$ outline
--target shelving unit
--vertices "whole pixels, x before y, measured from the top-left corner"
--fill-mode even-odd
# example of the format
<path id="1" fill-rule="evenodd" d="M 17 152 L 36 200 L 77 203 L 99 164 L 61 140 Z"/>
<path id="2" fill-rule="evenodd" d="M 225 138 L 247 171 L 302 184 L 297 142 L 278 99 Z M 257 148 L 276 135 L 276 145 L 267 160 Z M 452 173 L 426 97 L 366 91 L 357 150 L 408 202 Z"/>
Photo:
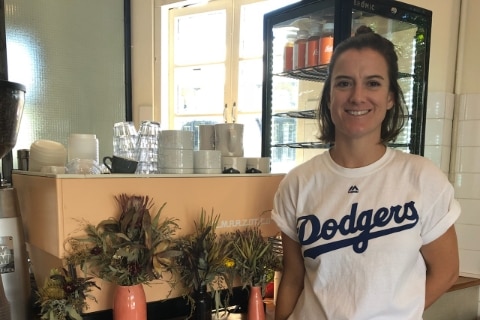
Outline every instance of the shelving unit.
<path id="1" fill-rule="evenodd" d="M 431 25 L 431 11 L 400 2 L 387 0 L 372 0 L 367 3 L 351 0 L 305 0 L 269 13 L 264 16 L 264 75 L 262 129 L 262 156 L 272 157 L 272 169 L 275 173 L 275 163 L 285 162 L 284 155 L 289 158 L 292 167 L 307 159 L 300 150 L 325 149 L 330 145 L 315 141 L 313 123 L 307 121 L 316 118 L 322 84 L 326 80 L 328 73 L 328 63 L 289 71 L 283 71 L 283 45 L 287 41 L 286 33 L 316 24 L 334 23 L 334 47 L 344 39 L 349 38 L 359 25 L 369 25 L 374 31 L 389 39 L 397 46 L 399 59 L 399 83 L 403 90 L 408 113 L 405 128 L 397 140 L 389 145 L 407 152 L 423 155 L 425 130 L 425 121 Z M 284 151 L 278 152 L 278 148 L 294 149 L 295 153 Z"/>

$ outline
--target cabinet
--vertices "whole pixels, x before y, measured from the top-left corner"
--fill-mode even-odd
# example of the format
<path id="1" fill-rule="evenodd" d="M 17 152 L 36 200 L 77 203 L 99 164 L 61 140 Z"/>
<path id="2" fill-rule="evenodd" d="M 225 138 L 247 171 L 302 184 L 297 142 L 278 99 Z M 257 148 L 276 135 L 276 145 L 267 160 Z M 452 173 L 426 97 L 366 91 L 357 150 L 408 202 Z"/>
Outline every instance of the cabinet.
<path id="1" fill-rule="evenodd" d="M 366 25 L 393 42 L 397 48 L 400 76 L 398 80 L 403 91 L 408 113 L 404 130 L 390 146 L 408 152 L 423 155 L 425 130 L 425 122 L 432 12 L 422 8 L 396 1 L 384 0 L 361 1 L 357 0 L 305 0 L 268 13 L 264 17 L 264 38 L 262 112 L 262 156 L 272 157 L 272 172 L 286 172 L 293 167 L 322 151 L 328 149 L 329 145 L 322 144 L 316 139 L 317 127 L 316 116 L 323 84 L 328 74 L 328 52 L 321 52 L 325 49 L 318 45 L 319 59 L 314 63 L 299 64 L 297 68 L 291 70 L 285 63 L 291 56 L 285 51 L 286 46 L 298 33 L 306 31 L 312 34 L 320 29 L 320 38 L 326 37 L 328 33 L 333 35 L 333 47 L 353 34 L 360 25 Z M 305 60 L 309 61 L 308 50 Z"/>

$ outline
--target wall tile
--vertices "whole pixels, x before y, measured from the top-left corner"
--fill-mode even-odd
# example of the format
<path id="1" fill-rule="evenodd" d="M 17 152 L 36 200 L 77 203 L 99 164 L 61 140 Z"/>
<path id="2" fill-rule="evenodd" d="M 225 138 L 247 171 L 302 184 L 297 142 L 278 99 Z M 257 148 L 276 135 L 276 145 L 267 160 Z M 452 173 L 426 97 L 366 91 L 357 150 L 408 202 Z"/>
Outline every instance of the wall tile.
<path id="1" fill-rule="evenodd" d="M 455 172 L 462 173 L 480 173 L 480 146 L 476 147 L 457 147 L 457 153 L 458 165 Z"/>
<path id="2" fill-rule="evenodd" d="M 467 225 L 461 224 L 457 222 L 455 226 L 457 233 L 459 247 L 466 250 L 470 250 L 475 251 L 480 250 L 479 246 L 480 240 L 480 225 Z M 480 251 L 478 251 L 479 256 L 480 255 Z M 479 267 L 480 269 L 480 264 Z"/>
<path id="3" fill-rule="evenodd" d="M 453 119 L 455 103 L 455 94 L 451 93 L 446 93 L 445 115 L 444 118 L 452 120 Z"/>
<path id="4" fill-rule="evenodd" d="M 429 119 L 438 119 L 445 118 L 446 100 L 446 93 L 442 92 L 429 92 L 428 95 L 427 99 L 427 103 L 426 118 Z"/>
<path id="5" fill-rule="evenodd" d="M 444 145 L 449 146 L 451 145 L 452 125 L 452 120 L 444 119 L 427 119 L 426 122 L 425 145 Z"/>
<path id="6" fill-rule="evenodd" d="M 460 247 L 459 253 L 460 263 L 460 273 L 465 275 L 466 273 L 469 276 L 474 276 L 472 275 L 480 276 L 480 251 L 474 250 L 466 250 Z"/>
<path id="7" fill-rule="evenodd" d="M 425 157 L 433 161 L 443 172 L 447 174 L 449 173 L 451 148 L 447 146 L 432 146 L 426 145 L 424 151 L 424 157 Z"/>
<path id="8" fill-rule="evenodd" d="M 456 173 L 454 182 L 455 192 L 456 198 L 476 199 L 480 199 L 480 173 L 475 174 L 471 173 Z"/>
<path id="9" fill-rule="evenodd" d="M 468 94 L 467 96 L 465 112 L 465 120 L 480 120 L 480 94 Z"/>
<path id="10" fill-rule="evenodd" d="M 459 120 L 465 120 L 465 111 L 467 103 L 467 96 L 463 94 L 461 95 L 457 95 L 455 98 L 454 118 L 454 119 Z"/>
<path id="11" fill-rule="evenodd" d="M 457 224 L 471 225 L 475 225 L 480 226 L 480 199 L 457 199 L 461 207 L 462 212 L 458 220 L 457 219 Z M 480 251 L 480 246 L 479 249 Z"/>
<path id="12" fill-rule="evenodd" d="M 480 120 L 472 120 L 468 121 L 458 121 L 458 128 L 456 133 L 457 135 L 457 147 L 466 146 L 464 147 L 473 146 L 480 146 Z"/>

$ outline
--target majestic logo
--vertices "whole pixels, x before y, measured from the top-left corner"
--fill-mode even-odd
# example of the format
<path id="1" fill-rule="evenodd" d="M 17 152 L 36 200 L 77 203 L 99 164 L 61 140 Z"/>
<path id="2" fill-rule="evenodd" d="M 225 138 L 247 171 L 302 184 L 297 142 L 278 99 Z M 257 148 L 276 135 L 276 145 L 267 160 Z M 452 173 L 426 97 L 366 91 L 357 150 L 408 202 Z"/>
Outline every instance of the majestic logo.
<path id="1" fill-rule="evenodd" d="M 350 187 L 348 191 L 348 193 L 359 193 L 359 190 L 357 186 L 355 185 L 354 185 Z"/>
<path id="2" fill-rule="evenodd" d="M 382 207 L 376 210 L 372 209 L 364 210 L 357 215 L 358 203 L 352 204 L 350 213 L 344 216 L 338 221 L 333 219 L 329 219 L 321 223 L 317 216 L 313 215 L 304 216 L 297 219 L 297 231 L 299 239 L 301 245 L 310 245 L 321 239 L 329 240 L 335 237 L 339 233 L 344 236 L 351 235 L 355 236 L 331 242 L 304 250 L 304 257 L 308 257 L 314 259 L 322 254 L 342 248 L 352 246 L 355 253 L 362 253 L 367 249 L 369 240 L 413 228 L 418 223 L 419 219 L 414 200 L 401 205 L 390 206 L 390 208 Z M 387 228 L 383 228 L 393 221 L 394 225 Z"/>

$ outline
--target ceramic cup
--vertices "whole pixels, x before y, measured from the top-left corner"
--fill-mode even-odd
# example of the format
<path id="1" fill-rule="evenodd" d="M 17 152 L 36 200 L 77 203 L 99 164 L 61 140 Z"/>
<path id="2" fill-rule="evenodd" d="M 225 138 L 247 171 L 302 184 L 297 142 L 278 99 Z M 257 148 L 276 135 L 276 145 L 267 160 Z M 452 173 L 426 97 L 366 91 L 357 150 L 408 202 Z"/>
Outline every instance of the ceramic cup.
<path id="1" fill-rule="evenodd" d="M 161 172 L 166 168 L 174 169 L 185 168 L 193 170 L 194 166 L 194 151 L 190 149 L 175 149 L 159 148 L 158 155 L 158 166 Z"/>
<path id="2" fill-rule="evenodd" d="M 222 157 L 222 173 L 242 173 L 242 174 L 246 172 L 246 158 L 242 157 Z"/>
<path id="3" fill-rule="evenodd" d="M 198 149 L 201 150 L 215 150 L 215 126 L 213 125 L 199 125 L 198 128 L 198 137 L 199 145 Z"/>
<path id="4" fill-rule="evenodd" d="M 215 149 L 221 151 L 223 157 L 243 157 L 244 152 L 243 145 L 243 131 L 244 127 L 243 124 L 231 123 L 224 123 L 220 124 L 215 124 Z"/>
<path id="5" fill-rule="evenodd" d="M 95 134 L 83 134 L 75 133 L 69 135 L 68 142 L 68 163 L 74 159 L 91 159 L 99 162 L 99 142 Z"/>
<path id="6" fill-rule="evenodd" d="M 189 149 L 193 150 L 194 145 L 193 132 L 184 130 L 162 130 L 159 134 L 159 148 L 170 149 Z"/>
<path id="7" fill-rule="evenodd" d="M 222 164 L 221 160 L 222 156 L 221 157 L 221 152 L 217 150 L 197 150 L 199 151 L 194 151 L 194 168 L 197 169 L 220 169 Z"/>
<path id="8" fill-rule="evenodd" d="M 255 157 L 251 158 L 246 158 L 246 173 L 269 173 L 270 171 L 270 157 Z"/>
<path id="9" fill-rule="evenodd" d="M 138 165 L 138 162 L 134 160 L 126 158 L 124 158 L 113 155 L 112 157 L 108 156 L 104 157 L 103 159 L 103 163 L 108 169 L 111 173 L 135 173 L 136 170 Z"/>

